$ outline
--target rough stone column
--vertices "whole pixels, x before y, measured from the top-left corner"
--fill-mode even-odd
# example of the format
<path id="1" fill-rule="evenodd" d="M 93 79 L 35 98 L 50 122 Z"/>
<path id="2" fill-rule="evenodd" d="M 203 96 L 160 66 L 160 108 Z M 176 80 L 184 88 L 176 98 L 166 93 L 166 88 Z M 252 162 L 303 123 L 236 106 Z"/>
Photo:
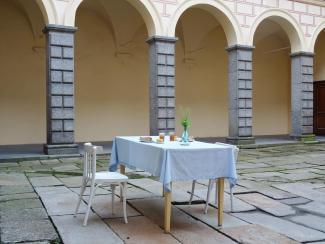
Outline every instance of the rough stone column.
<path id="1" fill-rule="evenodd" d="M 175 131 L 175 44 L 177 40 L 176 38 L 154 36 L 147 40 L 147 41 L 150 46 L 149 51 L 150 73 L 150 135 L 156 135 L 160 132 L 164 132 Z"/>
<path id="2" fill-rule="evenodd" d="M 229 137 L 227 138 L 228 142 L 235 144 L 249 144 L 254 143 L 254 139 L 252 136 L 252 59 L 253 47 L 249 46 L 234 45 L 226 49 L 229 53 L 228 60 L 228 75 L 229 83 L 228 87 L 229 105 Z"/>
<path id="3" fill-rule="evenodd" d="M 74 123 L 74 35 L 76 28 L 72 27 L 52 25 L 45 26 L 44 32 L 46 35 L 46 47 L 47 79 L 47 143 L 44 147 L 44 153 L 49 154 L 67 154 L 78 153 L 78 146 L 74 140 L 74 132 L 75 128 Z"/>
<path id="4" fill-rule="evenodd" d="M 313 61 L 314 53 L 298 52 L 291 54 L 291 121 L 292 125 L 291 132 L 291 136 L 297 139 L 304 139 L 302 140 L 314 139 L 313 130 Z"/>

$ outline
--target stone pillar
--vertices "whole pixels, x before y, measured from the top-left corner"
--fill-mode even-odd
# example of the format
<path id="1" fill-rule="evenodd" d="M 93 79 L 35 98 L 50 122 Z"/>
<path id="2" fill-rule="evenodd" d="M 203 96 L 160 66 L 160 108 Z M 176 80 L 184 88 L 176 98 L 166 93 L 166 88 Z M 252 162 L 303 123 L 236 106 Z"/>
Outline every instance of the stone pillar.
<path id="1" fill-rule="evenodd" d="M 291 132 L 291 136 L 296 139 L 309 140 L 314 140 L 313 129 L 313 61 L 314 53 L 298 52 L 291 54 L 291 121 L 292 125 Z"/>
<path id="2" fill-rule="evenodd" d="M 177 40 L 176 38 L 154 36 L 147 40 L 147 41 L 150 46 L 149 51 L 150 73 L 150 135 L 156 135 L 160 132 L 164 132 L 175 131 L 175 44 Z"/>
<path id="3" fill-rule="evenodd" d="M 249 46 L 234 45 L 228 48 L 227 49 L 229 55 L 228 60 L 228 76 L 229 82 L 228 88 L 229 104 L 229 136 L 226 141 L 235 144 L 250 144 L 254 143 L 254 139 L 252 136 L 252 57 L 253 47 Z"/>
<path id="4" fill-rule="evenodd" d="M 44 30 L 46 37 L 47 91 L 47 143 L 44 147 L 44 154 L 69 154 L 78 153 L 78 146 L 74 140 L 74 132 L 75 128 L 74 123 L 74 35 L 76 28 L 72 27 L 52 25 L 47 25 Z"/>

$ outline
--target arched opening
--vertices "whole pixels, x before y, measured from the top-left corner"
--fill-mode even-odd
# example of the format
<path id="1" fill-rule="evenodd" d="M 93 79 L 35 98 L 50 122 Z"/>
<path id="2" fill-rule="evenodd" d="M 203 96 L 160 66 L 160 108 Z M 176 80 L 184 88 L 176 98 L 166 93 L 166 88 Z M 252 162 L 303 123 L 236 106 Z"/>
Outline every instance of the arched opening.
<path id="1" fill-rule="evenodd" d="M 179 39 L 176 45 L 176 108 L 178 111 L 176 121 L 176 129 L 179 135 L 182 130 L 180 123 L 181 118 L 180 107 L 189 108 L 192 122 L 190 129 L 190 134 L 196 137 L 226 137 L 228 134 L 228 75 L 227 70 L 228 58 L 226 50 L 227 44 L 227 40 L 226 35 L 222 26 L 211 13 L 201 6 L 200 8 L 191 7 L 182 14 L 177 24 L 176 31 L 176 35 Z"/>
<path id="2" fill-rule="evenodd" d="M 76 23 L 78 30 L 76 34 L 75 65 L 75 97 L 76 105 L 75 109 L 76 141 L 107 141 L 118 135 L 141 135 L 149 133 L 149 85 L 148 62 L 148 46 L 145 41 L 148 37 L 146 25 L 140 13 L 127 1 L 116 1 L 84 0 L 77 10 Z"/>
<path id="3" fill-rule="evenodd" d="M 318 36 L 315 44 L 314 71 L 314 128 L 314 134 L 319 135 L 325 136 L 325 47 L 324 42 L 325 44 L 325 28 Z"/>
<path id="4" fill-rule="evenodd" d="M 253 55 L 253 63 L 254 67 L 253 72 L 253 136 L 268 135 L 286 135 L 290 134 L 291 128 L 291 90 L 290 86 L 291 70 L 291 63 L 290 54 L 292 50 L 292 41 L 281 24 L 283 20 L 280 21 L 271 17 L 264 20 L 260 23 L 254 35 L 254 43 L 255 49 Z"/>
<path id="5" fill-rule="evenodd" d="M 45 26 L 42 14 L 35 0 L 0 0 L 0 85 L 0 145 L 27 144 L 38 144 L 46 142 L 46 91 L 45 68 L 45 39 L 41 29 Z"/>

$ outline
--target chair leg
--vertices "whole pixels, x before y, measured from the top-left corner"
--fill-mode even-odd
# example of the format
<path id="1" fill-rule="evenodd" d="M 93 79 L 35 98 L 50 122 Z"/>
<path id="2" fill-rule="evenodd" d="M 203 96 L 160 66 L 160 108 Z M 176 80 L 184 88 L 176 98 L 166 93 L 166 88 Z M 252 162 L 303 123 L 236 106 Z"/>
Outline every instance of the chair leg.
<path id="1" fill-rule="evenodd" d="M 205 206 L 204 213 L 207 214 L 207 211 L 210 199 L 210 194 L 213 187 L 214 180 L 211 180 L 210 178 L 208 185 L 207 195 L 206 200 Z"/>
<path id="2" fill-rule="evenodd" d="M 91 191 L 88 204 L 87 209 L 86 215 L 85 216 L 83 225 L 86 226 L 87 226 L 87 223 L 89 215 L 91 208 L 92 203 L 95 193 L 97 186 L 92 185 L 91 187 Z"/>
<path id="3" fill-rule="evenodd" d="M 87 182 L 86 180 L 83 180 L 82 185 L 80 191 L 80 193 L 78 201 L 74 215 L 74 217 L 76 217 L 81 203 L 83 196 L 84 193 L 86 188 Z"/>
<path id="4" fill-rule="evenodd" d="M 192 182 L 192 186 L 190 196 L 189 205 L 191 205 L 193 199 L 194 193 L 195 188 L 196 180 L 193 180 Z"/>
<path id="5" fill-rule="evenodd" d="M 111 186 L 111 190 L 112 194 L 111 196 L 112 206 L 111 204 L 112 210 L 112 216 L 114 213 L 114 203 L 115 199 L 114 201 L 115 197 L 115 187 L 116 187 L 113 183 Z"/>
<path id="6" fill-rule="evenodd" d="M 231 211 L 232 213 L 234 211 L 233 206 L 233 190 L 231 186 L 230 188 L 230 197 Z"/>
<path id="7" fill-rule="evenodd" d="M 126 209 L 126 198 L 127 184 L 128 183 L 124 182 L 121 184 L 123 195 L 123 208 L 124 220 L 126 224 L 128 223 Z"/>

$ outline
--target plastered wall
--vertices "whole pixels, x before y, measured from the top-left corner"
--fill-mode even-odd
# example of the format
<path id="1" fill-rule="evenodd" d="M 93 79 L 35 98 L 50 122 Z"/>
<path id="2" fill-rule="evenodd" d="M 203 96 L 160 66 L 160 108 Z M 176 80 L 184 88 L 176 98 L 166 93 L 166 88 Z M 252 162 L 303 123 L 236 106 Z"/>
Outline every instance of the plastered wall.
<path id="1" fill-rule="evenodd" d="M 315 52 L 314 73 L 314 80 L 316 81 L 325 80 L 325 32 L 323 31 L 318 38 L 316 43 Z"/>
<path id="2" fill-rule="evenodd" d="M 10 1 L 0 1 L 0 100 L 0 145 L 7 144 L 19 144 L 42 143 L 46 142 L 46 114 L 45 97 L 46 91 L 45 68 L 45 61 L 44 40 L 38 40 L 36 42 L 27 18 L 22 13 L 20 9 Z M 36 18 L 39 13 L 35 12 Z"/>

